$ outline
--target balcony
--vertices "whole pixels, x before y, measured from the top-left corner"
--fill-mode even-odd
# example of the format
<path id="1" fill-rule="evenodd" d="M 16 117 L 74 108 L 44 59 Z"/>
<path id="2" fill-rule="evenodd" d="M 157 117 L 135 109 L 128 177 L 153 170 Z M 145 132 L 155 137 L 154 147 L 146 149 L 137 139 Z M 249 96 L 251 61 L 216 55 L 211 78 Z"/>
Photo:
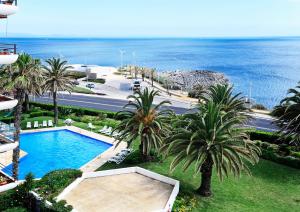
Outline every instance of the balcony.
<path id="1" fill-rule="evenodd" d="M 17 104 L 18 102 L 17 100 L 4 96 L 0 95 L 0 111 L 2 110 L 6 110 L 14 108 Z"/>
<path id="2" fill-rule="evenodd" d="M 18 145 L 18 143 L 14 142 L 14 140 L 15 128 L 13 124 L 9 125 L 5 123 L 1 122 L 0 123 L 0 153 L 6 152 L 15 149 Z"/>
<path id="3" fill-rule="evenodd" d="M 17 61 L 18 57 L 16 46 L 16 44 L 0 44 L 0 65 L 8 65 L 13 63 Z"/>
<path id="4" fill-rule="evenodd" d="M 0 0 L 0 18 L 7 18 L 7 16 L 12 15 L 16 13 L 18 9 L 17 4 L 17 0 Z"/>

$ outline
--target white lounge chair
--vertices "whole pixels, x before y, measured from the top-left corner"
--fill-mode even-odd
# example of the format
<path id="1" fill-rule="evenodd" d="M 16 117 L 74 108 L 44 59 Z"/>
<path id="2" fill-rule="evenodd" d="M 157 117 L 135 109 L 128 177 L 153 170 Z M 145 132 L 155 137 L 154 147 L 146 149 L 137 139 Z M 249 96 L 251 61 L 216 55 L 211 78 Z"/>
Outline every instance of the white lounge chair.
<path id="1" fill-rule="evenodd" d="M 104 134 L 109 135 L 111 135 L 112 131 L 112 127 L 109 127 L 104 133 Z"/>
<path id="2" fill-rule="evenodd" d="M 88 123 L 88 129 L 92 130 L 91 131 L 96 128 L 92 123 Z"/>
<path id="3" fill-rule="evenodd" d="M 134 150 L 130 149 L 123 149 L 125 150 L 121 150 L 121 152 L 126 152 L 130 153 Z"/>
<path id="4" fill-rule="evenodd" d="M 39 125 L 38 121 L 34 121 L 34 128 L 38 128 L 39 126 Z"/>
<path id="5" fill-rule="evenodd" d="M 53 127 L 53 121 L 52 120 L 48 120 L 48 125 L 49 127 Z"/>
<path id="6" fill-rule="evenodd" d="M 97 132 L 101 133 L 104 133 L 108 128 L 109 127 L 105 126 Z"/>
<path id="7" fill-rule="evenodd" d="M 113 158 L 110 159 L 106 162 L 110 163 L 114 163 L 119 164 L 124 160 Z"/>
<path id="8" fill-rule="evenodd" d="M 112 136 L 115 137 L 117 137 L 122 134 L 119 132 L 113 132 Z"/>
<path id="9" fill-rule="evenodd" d="M 71 119 L 67 119 L 63 122 L 67 125 L 71 125 L 75 122 Z"/>
<path id="10" fill-rule="evenodd" d="M 44 120 L 42 126 L 43 127 L 47 127 L 48 125 L 47 126 L 47 121 Z"/>
<path id="11" fill-rule="evenodd" d="M 31 122 L 27 122 L 26 128 L 29 129 L 33 128 L 32 127 L 32 123 Z"/>

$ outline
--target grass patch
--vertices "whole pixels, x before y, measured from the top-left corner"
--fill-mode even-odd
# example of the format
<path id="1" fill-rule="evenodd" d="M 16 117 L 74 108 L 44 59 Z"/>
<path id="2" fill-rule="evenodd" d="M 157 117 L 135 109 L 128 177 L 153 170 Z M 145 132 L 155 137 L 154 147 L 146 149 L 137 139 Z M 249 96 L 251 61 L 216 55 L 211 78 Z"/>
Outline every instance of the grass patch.
<path id="1" fill-rule="evenodd" d="M 76 86 L 76 87 L 73 88 L 72 92 L 80 93 L 87 94 L 94 94 L 94 92 L 89 89 L 81 87 Z"/>
<path id="2" fill-rule="evenodd" d="M 169 166 L 172 159 L 171 157 L 162 162 L 142 163 L 136 165 L 161 174 L 171 177 L 180 181 L 180 192 L 178 201 L 182 201 L 182 198 L 188 198 L 190 202 L 195 200 L 195 207 L 190 211 L 271 211 L 295 211 L 299 210 L 300 204 L 300 170 L 291 168 L 268 161 L 262 160 L 255 166 L 251 168 L 253 176 L 242 175 L 240 179 L 235 178 L 232 176 L 222 182 L 220 182 L 214 171 L 212 182 L 212 189 L 214 193 L 214 196 L 210 198 L 204 198 L 198 195 L 194 192 L 200 183 L 200 176 L 194 176 L 193 168 L 184 172 L 179 168 L 172 173 L 169 172 Z M 132 166 L 125 161 L 121 165 L 112 164 L 106 164 L 98 170 L 103 170 Z M 180 207 L 173 209 L 176 211 L 180 211 Z M 177 200 L 175 206 L 179 205 Z"/>

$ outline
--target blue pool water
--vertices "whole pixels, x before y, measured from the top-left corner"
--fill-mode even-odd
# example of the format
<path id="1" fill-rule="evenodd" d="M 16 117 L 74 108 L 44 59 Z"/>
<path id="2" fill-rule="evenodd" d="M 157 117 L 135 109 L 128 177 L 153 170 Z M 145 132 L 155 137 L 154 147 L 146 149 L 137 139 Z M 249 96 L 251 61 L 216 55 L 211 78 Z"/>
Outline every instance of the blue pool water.
<path id="1" fill-rule="evenodd" d="M 29 172 L 32 172 L 36 178 L 41 178 L 47 173 L 54 170 L 69 168 L 78 169 L 82 166 L 90 161 L 108 149 L 113 145 L 67 130 L 59 130 L 57 131 L 51 131 L 34 133 L 22 134 L 21 139 L 20 146 L 22 150 L 28 153 L 27 155 L 20 160 L 20 179 L 24 179 Z M 2 170 L 7 173 L 11 173 L 12 165 L 10 165 Z"/>

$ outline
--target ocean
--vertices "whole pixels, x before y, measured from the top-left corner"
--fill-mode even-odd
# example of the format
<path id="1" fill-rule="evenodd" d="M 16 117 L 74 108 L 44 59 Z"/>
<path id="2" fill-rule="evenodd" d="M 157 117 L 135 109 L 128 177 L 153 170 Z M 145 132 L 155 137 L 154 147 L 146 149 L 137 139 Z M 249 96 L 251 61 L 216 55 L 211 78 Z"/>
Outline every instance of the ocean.
<path id="1" fill-rule="evenodd" d="M 60 57 L 73 64 L 92 64 L 106 66 L 120 66 L 122 62 L 120 50 L 124 51 L 123 58 L 123 64 L 133 64 L 155 68 L 159 71 L 180 70 L 210 70 L 224 73 L 230 80 L 234 84 L 236 92 L 242 92 L 245 96 L 253 98 L 256 102 L 271 108 L 278 104 L 285 95 L 288 89 L 295 86 L 300 79 L 300 38 L 247 38 L 239 39 L 235 38 L 199 39 L 186 38 L 178 39 L 173 38 L 171 39 L 164 38 L 160 39 L 125 39 L 69 38 L 15 38 L 1 39 L 0 42 L 17 43 L 19 52 L 26 52 L 37 58 L 47 59 L 53 57 Z"/>

